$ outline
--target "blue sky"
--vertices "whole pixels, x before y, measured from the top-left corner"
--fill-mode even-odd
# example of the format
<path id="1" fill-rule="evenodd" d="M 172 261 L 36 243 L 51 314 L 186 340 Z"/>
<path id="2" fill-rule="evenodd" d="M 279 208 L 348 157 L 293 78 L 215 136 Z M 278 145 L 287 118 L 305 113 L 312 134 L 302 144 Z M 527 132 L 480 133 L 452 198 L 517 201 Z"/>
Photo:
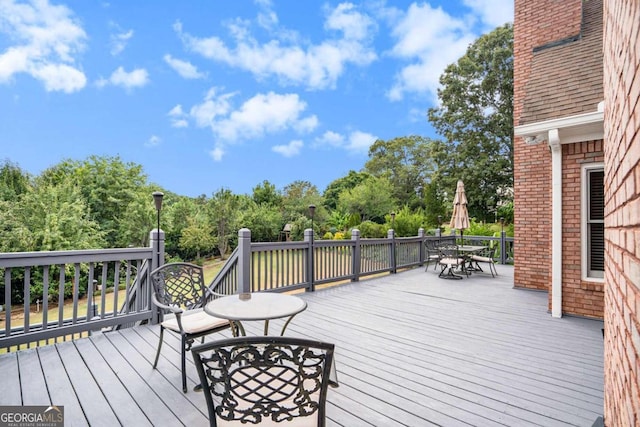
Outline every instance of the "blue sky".
<path id="1" fill-rule="evenodd" d="M 322 192 L 330 182 L 364 166 L 369 145 L 377 139 L 387 140 L 408 135 L 438 137 L 426 119 L 426 111 L 437 102 L 438 79 L 447 65 L 456 61 L 477 37 L 513 19 L 513 0 L 383 1 L 344 2 L 304 0 L 181 1 L 24 1 L 0 0 L 0 160 L 8 159 L 34 175 L 64 159 L 85 160 L 89 155 L 118 156 L 124 161 L 141 164 L 150 181 L 170 191 L 187 196 L 209 195 L 223 187 L 242 195 L 266 179 L 280 189 L 296 180 L 308 180 Z"/>

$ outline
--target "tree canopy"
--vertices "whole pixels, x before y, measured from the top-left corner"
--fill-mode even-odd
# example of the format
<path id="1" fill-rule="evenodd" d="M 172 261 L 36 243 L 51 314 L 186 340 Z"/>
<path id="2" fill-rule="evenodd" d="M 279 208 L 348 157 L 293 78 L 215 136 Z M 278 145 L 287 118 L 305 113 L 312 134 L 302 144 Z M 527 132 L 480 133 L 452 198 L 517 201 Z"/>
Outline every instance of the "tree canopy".
<path id="1" fill-rule="evenodd" d="M 457 180 L 462 179 L 467 189 L 468 207 L 470 215 L 483 220 L 490 219 L 500 203 L 511 200 L 513 181 L 513 28 L 511 24 L 505 24 L 475 41 L 457 62 L 448 66 L 440 79 L 441 87 L 438 91 L 440 105 L 429 110 L 428 119 L 445 140 L 436 144 L 434 148 L 434 158 L 438 168 L 432 179 L 441 191 L 451 198 L 455 190 Z"/>

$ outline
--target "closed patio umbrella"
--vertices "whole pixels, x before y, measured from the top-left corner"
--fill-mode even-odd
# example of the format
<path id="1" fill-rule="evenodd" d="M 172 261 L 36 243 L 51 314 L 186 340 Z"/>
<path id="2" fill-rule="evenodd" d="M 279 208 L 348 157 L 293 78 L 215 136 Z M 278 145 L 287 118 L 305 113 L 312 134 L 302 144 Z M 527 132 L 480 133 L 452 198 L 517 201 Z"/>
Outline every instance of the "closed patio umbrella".
<path id="1" fill-rule="evenodd" d="M 450 228 L 460 230 L 461 234 L 461 240 L 463 240 L 463 235 L 464 230 L 470 227 L 467 206 L 467 201 L 465 193 L 463 181 L 458 179 L 453 205 L 453 211 L 450 223 Z"/>

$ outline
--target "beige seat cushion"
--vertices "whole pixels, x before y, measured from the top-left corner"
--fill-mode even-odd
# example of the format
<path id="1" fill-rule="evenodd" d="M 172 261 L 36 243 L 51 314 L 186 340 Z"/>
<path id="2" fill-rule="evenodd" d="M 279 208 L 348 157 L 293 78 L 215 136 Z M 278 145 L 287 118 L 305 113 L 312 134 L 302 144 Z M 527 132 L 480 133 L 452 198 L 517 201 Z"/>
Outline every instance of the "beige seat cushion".
<path id="1" fill-rule="evenodd" d="M 470 258 L 474 261 L 481 262 L 492 263 L 494 262 L 492 258 L 474 255 Z"/>
<path id="2" fill-rule="evenodd" d="M 183 312 L 181 318 L 182 325 L 185 332 L 191 334 L 202 332 L 207 330 L 225 326 L 230 322 L 226 319 L 217 318 L 208 314 L 201 309 L 195 309 Z M 180 332 L 175 316 L 171 315 L 167 315 L 162 323 L 162 326 L 173 331 Z"/>
<path id="3" fill-rule="evenodd" d="M 461 258 L 441 258 L 439 262 L 440 264 L 449 265 L 458 265 L 462 264 L 464 260 Z"/>

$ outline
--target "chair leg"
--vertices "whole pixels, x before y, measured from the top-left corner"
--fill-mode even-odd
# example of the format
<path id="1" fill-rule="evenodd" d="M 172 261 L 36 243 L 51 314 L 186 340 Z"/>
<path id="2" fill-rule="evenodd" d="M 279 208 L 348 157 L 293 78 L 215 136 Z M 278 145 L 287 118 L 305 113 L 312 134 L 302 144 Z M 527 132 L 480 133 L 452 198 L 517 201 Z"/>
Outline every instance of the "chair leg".
<path id="1" fill-rule="evenodd" d="M 155 369 L 157 365 L 159 358 L 160 353 L 163 342 L 164 327 L 162 326 L 161 325 L 160 330 L 159 342 L 158 344 L 157 351 L 153 365 L 153 369 Z"/>
<path id="2" fill-rule="evenodd" d="M 184 335 L 182 335 L 181 340 L 181 364 L 182 380 L 183 392 L 185 393 L 187 392 L 186 373 L 186 340 Z"/>
<path id="3" fill-rule="evenodd" d="M 495 276 L 498 275 L 497 270 L 495 266 L 495 263 L 491 262 L 493 263 L 490 263 L 490 270 L 492 270 L 492 277 L 496 277 Z M 495 275 L 494 274 L 495 272 Z"/>

